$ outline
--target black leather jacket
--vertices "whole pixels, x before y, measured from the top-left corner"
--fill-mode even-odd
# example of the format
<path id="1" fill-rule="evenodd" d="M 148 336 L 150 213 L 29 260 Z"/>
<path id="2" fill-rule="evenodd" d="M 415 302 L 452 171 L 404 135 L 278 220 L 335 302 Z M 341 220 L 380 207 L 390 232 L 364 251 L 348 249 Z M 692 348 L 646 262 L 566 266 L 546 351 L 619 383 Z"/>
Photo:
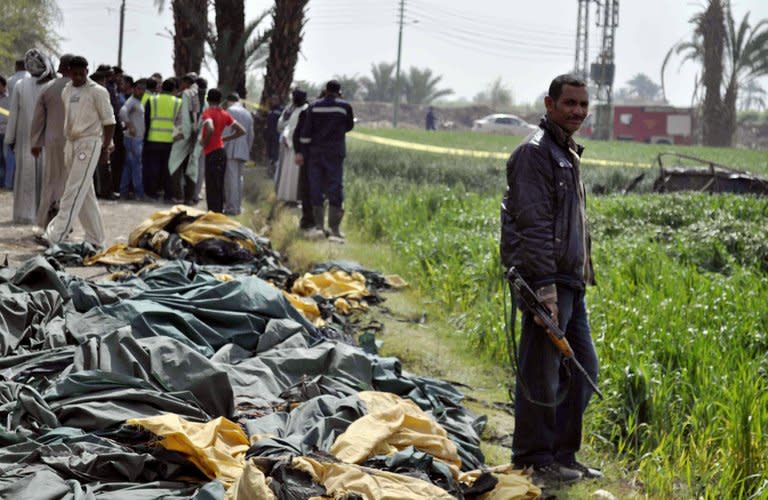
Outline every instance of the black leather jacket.
<path id="1" fill-rule="evenodd" d="M 592 272 L 585 212 L 585 192 L 580 179 L 579 160 L 584 148 L 576 145 L 561 128 L 544 117 L 541 122 L 539 130 L 531 134 L 515 149 L 507 163 L 507 188 L 501 205 L 501 257 L 505 268 L 515 265 L 534 290 L 546 285 L 557 283 L 581 289 L 587 283 L 594 284 Z"/>

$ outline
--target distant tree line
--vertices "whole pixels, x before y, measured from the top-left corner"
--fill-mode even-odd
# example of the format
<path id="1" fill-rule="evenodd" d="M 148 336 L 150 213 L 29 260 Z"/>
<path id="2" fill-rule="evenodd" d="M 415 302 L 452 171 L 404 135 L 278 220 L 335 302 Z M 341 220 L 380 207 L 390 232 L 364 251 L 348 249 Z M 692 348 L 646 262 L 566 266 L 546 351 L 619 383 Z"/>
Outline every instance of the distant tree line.
<path id="1" fill-rule="evenodd" d="M 394 63 L 381 62 L 372 65 L 370 75 L 365 76 L 338 74 L 332 77 L 340 82 L 344 97 L 350 100 L 360 100 L 374 102 L 394 102 L 396 90 L 396 68 Z M 415 105 L 422 105 L 429 104 L 438 99 L 455 93 L 450 89 L 441 87 L 442 76 L 434 74 L 431 69 L 425 68 L 410 67 L 407 71 L 403 71 L 401 75 L 401 91 L 400 102 Z M 309 96 L 317 96 L 324 82 L 315 83 L 304 81 L 297 81 L 295 85 L 307 91 Z"/>

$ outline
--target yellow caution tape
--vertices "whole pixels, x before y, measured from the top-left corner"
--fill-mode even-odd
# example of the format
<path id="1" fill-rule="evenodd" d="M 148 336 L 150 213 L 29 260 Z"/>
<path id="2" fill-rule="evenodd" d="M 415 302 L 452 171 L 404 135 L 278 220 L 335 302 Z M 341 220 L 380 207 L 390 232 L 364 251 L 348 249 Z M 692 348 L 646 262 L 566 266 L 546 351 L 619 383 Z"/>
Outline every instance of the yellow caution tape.
<path id="1" fill-rule="evenodd" d="M 508 159 L 511 153 L 475 150 L 445 147 L 431 145 L 387 138 L 377 136 L 358 132 L 348 132 L 347 137 L 367 142 L 405 149 L 446 155 L 459 156 L 465 156 L 477 158 Z M 652 164 L 610 160 L 606 160 L 586 158 L 580 162 L 584 164 L 603 166 L 628 167 L 651 168 Z"/>
<path id="2" fill-rule="evenodd" d="M 0 114 L 7 116 L 9 116 L 9 110 L 8 110 L 4 108 L 0 107 Z"/>
<path id="3" fill-rule="evenodd" d="M 250 107 L 256 110 L 265 111 L 269 111 L 264 107 L 263 107 L 258 103 L 257 102 L 244 99 L 242 99 L 242 102 L 249 107 Z"/>

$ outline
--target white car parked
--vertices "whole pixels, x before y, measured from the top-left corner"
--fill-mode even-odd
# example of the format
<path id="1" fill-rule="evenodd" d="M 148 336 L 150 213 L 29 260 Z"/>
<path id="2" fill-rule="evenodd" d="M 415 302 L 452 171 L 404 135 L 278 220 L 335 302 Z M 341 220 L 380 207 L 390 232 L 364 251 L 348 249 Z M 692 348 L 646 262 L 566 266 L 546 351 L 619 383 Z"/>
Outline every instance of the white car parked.
<path id="1" fill-rule="evenodd" d="M 492 133 L 502 133 L 521 136 L 526 136 L 539 127 L 528 123 L 517 116 L 509 114 L 492 114 L 474 121 L 472 131 Z"/>

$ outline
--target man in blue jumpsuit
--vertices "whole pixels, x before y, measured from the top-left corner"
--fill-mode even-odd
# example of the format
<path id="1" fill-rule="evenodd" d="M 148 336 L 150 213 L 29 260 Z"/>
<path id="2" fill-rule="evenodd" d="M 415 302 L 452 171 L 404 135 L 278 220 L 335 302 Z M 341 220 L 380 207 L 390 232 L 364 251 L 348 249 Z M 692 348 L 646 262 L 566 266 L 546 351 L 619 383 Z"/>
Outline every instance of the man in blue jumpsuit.
<path id="1" fill-rule="evenodd" d="M 309 169 L 310 198 L 312 203 L 315 228 L 308 236 L 319 237 L 325 234 L 324 226 L 325 214 L 323 196 L 328 200 L 328 223 L 329 229 L 328 240 L 343 244 L 344 238 L 339 228 L 343 217 L 343 162 L 346 154 L 345 135 L 354 127 L 354 117 L 352 108 L 346 100 L 341 99 L 341 90 L 339 82 L 332 80 L 326 84 L 324 97 L 314 102 L 308 110 L 301 133 L 300 142 L 308 147 L 309 155 L 308 163 Z M 296 162 L 300 165 L 304 162 L 303 155 L 297 154 Z"/>

